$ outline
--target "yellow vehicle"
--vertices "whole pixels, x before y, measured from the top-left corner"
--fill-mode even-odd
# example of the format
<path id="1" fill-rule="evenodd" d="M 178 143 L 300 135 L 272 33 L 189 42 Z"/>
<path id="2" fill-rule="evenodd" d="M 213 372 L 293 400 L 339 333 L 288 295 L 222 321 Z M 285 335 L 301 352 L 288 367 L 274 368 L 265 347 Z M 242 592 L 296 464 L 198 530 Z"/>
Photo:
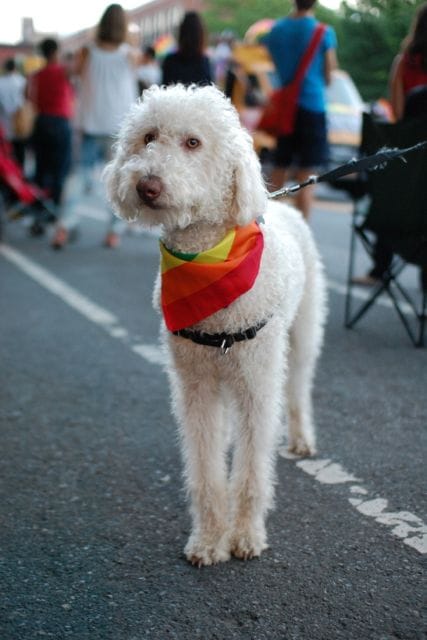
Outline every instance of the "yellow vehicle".
<path id="1" fill-rule="evenodd" d="M 239 112 L 242 123 L 252 134 L 255 148 L 259 154 L 273 149 L 275 144 L 274 138 L 256 128 L 264 105 L 268 97 L 274 89 L 279 87 L 279 80 L 273 63 L 266 48 L 258 44 L 237 44 L 233 50 L 233 57 L 225 90 Z M 330 145 L 331 164 L 342 163 L 354 157 L 360 143 L 362 116 L 365 106 L 359 92 L 348 74 L 342 70 L 333 71 L 333 79 L 327 90 L 327 103 L 328 137 Z"/>

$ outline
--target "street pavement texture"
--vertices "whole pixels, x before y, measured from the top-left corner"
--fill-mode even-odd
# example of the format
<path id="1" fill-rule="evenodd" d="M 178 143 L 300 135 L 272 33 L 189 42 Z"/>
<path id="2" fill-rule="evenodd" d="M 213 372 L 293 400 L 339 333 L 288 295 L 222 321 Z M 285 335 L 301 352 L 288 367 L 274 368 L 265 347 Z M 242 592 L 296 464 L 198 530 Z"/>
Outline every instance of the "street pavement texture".
<path id="1" fill-rule="evenodd" d="M 158 338 L 159 319 L 151 307 L 151 291 L 159 258 L 156 235 L 127 231 L 119 248 L 112 251 L 101 247 L 106 225 L 100 202 L 90 196 L 80 202 L 80 238 L 58 253 L 50 249 L 47 238 L 30 239 L 22 223 L 9 224 L 0 251 L 1 338 L 0 343 L 0 420 L 2 449 L 0 483 L 0 640 L 35 640 L 42 638 L 85 640 L 398 640 L 425 639 L 423 555 L 426 551 L 425 464 L 427 409 L 427 351 L 412 347 L 396 315 L 384 302 L 376 306 L 354 330 L 343 329 L 344 289 L 348 256 L 350 218 L 348 205 L 319 201 L 311 223 L 325 262 L 330 288 L 330 309 L 324 350 L 319 364 L 314 394 L 319 454 L 312 460 L 289 459 L 283 446 L 277 461 L 276 506 L 268 521 L 270 548 L 258 559 L 246 562 L 236 560 L 199 570 L 189 565 L 181 553 L 190 529 L 181 473 L 182 467 Z M 406 278 L 415 288 L 417 275 L 414 269 Z"/>

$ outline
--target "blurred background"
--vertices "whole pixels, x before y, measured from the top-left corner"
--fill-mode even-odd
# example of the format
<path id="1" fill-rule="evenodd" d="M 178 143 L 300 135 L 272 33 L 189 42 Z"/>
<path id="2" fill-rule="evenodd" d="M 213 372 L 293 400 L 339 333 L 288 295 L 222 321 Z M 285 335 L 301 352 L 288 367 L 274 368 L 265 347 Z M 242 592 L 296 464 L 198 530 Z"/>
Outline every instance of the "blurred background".
<path id="1" fill-rule="evenodd" d="M 317 5 L 316 15 L 319 19 L 333 26 L 338 36 L 338 51 L 340 67 L 350 75 L 357 87 L 364 101 L 375 101 L 387 94 L 388 73 L 393 59 L 407 33 L 416 8 L 422 4 L 421 0 L 352 0 L 346 3 L 335 0 L 324 0 Z M 247 0 L 243 3 L 238 0 L 156 0 L 149 2 L 122 2 L 123 7 L 129 12 L 132 33 L 136 44 L 143 46 L 157 44 L 157 52 L 160 57 L 171 47 L 179 24 L 186 10 L 196 10 L 201 12 L 206 24 L 212 47 L 224 36 L 241 42 L 251 25 L 265 18 L 274 19 L 284 15 L 290 10 L 290 0 Z M 35 47 L 45 36 L 59 37 L 64 52 L 72 53 L 90 40 L 93 34 L 93 28 L 106 4 L 101 2 L 84 3 L 80 1 L 58 6 L 52 10 L 52 3 L 42 0 L 36 3 L 23 0 L 19 0 L 3 7 L 0 25 L 0 63 L 11 56 L 19 59 L 23 71 L 30 72 L 40 63 L 35 54 Z"/>

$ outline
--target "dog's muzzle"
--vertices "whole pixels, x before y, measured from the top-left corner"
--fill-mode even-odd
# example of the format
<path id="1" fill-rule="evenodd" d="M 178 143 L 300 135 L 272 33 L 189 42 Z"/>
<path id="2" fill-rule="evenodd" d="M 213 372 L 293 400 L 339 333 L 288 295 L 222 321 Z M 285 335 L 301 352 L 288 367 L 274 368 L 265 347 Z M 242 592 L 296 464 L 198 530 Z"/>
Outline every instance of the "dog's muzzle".
<path id="1" fill-rule="evenodd" d="M 136 185 L 136 190 L 140 199 L 147 205 L 152 207 L 156 207 L 156 202 L 159 197 L 163 191 L 163 184 L 161 178 L 157 176 L 151 175 L 144 178 L 139 179 Z"/>

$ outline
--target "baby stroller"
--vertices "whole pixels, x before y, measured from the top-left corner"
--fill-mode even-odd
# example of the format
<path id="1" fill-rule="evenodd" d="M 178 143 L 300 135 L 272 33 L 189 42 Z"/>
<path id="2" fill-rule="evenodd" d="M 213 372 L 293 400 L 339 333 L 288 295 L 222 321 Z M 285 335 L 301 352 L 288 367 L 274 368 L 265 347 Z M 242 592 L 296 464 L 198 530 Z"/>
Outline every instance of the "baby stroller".
<path id="1" fill-rule="evenodd" d="M 11 145 L 6 139 L 0 126 L 0 240 L 2 240 L 6 221 L 28 216 L 32 218 L 30 229 L 30 234 L 36 236 L 44 233 L 45 225 L 54 222 L 56 218 L 53 205 L 49 200 L 45 191 L 27 181 L 20 166 L 13 158 Z"/>

